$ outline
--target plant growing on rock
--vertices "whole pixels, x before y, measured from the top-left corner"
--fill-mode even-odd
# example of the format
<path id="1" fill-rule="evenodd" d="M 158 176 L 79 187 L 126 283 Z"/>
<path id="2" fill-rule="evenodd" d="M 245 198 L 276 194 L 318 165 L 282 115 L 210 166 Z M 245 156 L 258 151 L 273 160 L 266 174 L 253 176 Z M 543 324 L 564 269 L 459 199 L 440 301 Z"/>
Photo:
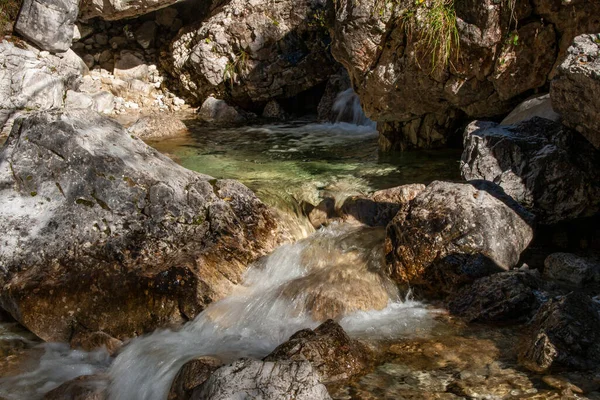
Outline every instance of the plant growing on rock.
<path id="1" fill-rule="evenodd" d="M 22 2 L 22 0 L 0 0 L 0 33 L 5 34 L 10 33 L 11 27 L 9 27 L 16 19 L 18 15 Z"/>
<path id="2" fill-rule="evenodd" d="M 231 86 L 236 81 L 238 76 L 243 74 L 247 72 L 248 68 L 249 53 L 244 50 L 240 50 L 236 55 L 233 61 L 228 62 L 225 68 L 223 75 L 224 80 L 229 81 Z"/>

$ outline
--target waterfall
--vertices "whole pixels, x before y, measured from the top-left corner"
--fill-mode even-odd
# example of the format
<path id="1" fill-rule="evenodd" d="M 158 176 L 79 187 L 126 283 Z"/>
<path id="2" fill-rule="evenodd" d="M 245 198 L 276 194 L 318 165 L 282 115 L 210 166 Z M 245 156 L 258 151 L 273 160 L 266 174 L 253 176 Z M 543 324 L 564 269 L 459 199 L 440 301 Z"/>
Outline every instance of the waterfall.
<path id="1" fill-rule="evenodd" d="M 348 122 L 354 124 L 354 125 L 369 126 L 375 127 L 375 123 L 368 118 L 367 118 L 362 109 L 359 96 L 355 93 L 353 89 L 351 88 L 341 92 L 337 95 L 332 108 L 333 113 L 336 115 L 335 120 L 336 123 L 343 122 Z"/>

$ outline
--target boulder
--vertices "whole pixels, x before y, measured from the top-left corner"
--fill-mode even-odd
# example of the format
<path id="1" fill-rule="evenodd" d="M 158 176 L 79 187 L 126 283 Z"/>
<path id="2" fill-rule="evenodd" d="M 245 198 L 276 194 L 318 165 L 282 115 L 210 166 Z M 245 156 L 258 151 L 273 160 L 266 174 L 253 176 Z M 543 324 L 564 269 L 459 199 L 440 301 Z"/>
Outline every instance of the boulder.
<path id="1" fill-rule="evenodd" d="M 210 95 L 204 102 L 198 112 L 198 117 L 205 122 L 226 125 L 230 125 L 240 123 L 247 119 L 236 108 L 229 105 L 223 100 L 217 99 L 211 96 Z"/>
<path id="2" fill-rule="evenodd" d="M 600 262 L 568 253 L 552 253 L 544 260 L 544 269 L 543 273 L 546 278 L 562 283 L 578 287 L 582 287 L 591 284 L 600 284 Z"/>
<path id="3" fill-rule="evenodd" d="M 549 94 L 546 94 L 534 97 L 526 100 L 520 104 L 514 109 L 500 123 L 500 125 L 514 125 L 527 120 L 537 117 L 543 118 L 557 122 L 560 120 L 560 115 L 556 113 L 552 107 L 551 99 Z"/>
<path id="4" fill-rule="evenodd" d="M 144 140 L 150 140 L 162 138 L 173 137 L 183 135 L 189 132 L 187 126 L 177 117 L 164 113 L 157 113 L 143 116 L 127 129 L 128 132 L 133 135 Z"/>
<path id="5" fill-rule="evenodd" d="M 142 15 L 158 9 L 164 8 L 177 2 L 179 0 L 154 0 L 134 1 L 112 0 L 82 0 L 80 7 L 80 17 L 85 20 L 97 17 L 107 20 L 117 20 Z"/>
<path id="6" fill-rule="evenodd" d="M 286 0 L 275 2 L 268 2 L 252 0 L 231 0 L 209 18 L 196 25 L 185 29 L 172 44 L 170 58 L 164 59 L 163 64 L 180 84 L 182 89 L 199 104 L 211 94 L 248 110 L 261 110 L 269 100 L 291 98 L 325 82 L 330 74 L 339 69 L 329 51 L 329 35 L 325 22 L 325 0 Z"/>
<path id="7" fill-rule="evenodd" d="M 461 173 L 466 180 L 483 179 L 496 183 L 502 187 L 505 192 L 537 215 L 539 222 L 549 224 L 572 219 L 592 216 L 600 210 L 600 152 L 591 147 L 580 135 L 556 122 L 536 117 L 513 126 L 501 126 L 488 122 L 475 121 L 466 128 L 464 136 L 464 150 L 461 163 Z"/>
<path id="8" fill-rule="evenodd" d="M 386 246 L 385 250 L 390 276 L 401 285 L 422 290 L 431 295 L 443 295 L 454 292 L 457 288 L 478 278 L 513 268 L 533 238 L 532 222 L 533 216 L 508 196 L 496 185 L 481 180 L 468 183 L 453 183 L 436 181 L 431 184 L 396 215 L 387 228 Z"/>
<path id="9" fill-rule="evenodd" d="M 224 296 L 238 282 L 250 262 L 274 248 L 278 240 L 278 229 L 272 214 L 249 189 L 235 181 L 219 180 L 184 169 L 129 134 L 115 122 L 85 109 L 72 111 L 39 113 L 17 123 L 0 153 L 0 229 L 5 234 L 0 242 L 0 306 L 8 311 L 23 325 L 46 341 L 68 341 L 79 332 L 103 332 L 120 340 L 154 330 L 158 327 L 183 322 L 193 318 L 211 302 Z"/>
<path id="10" fill-rule="evenodd" d="M 42 50 L 53 52 L 65 52 L 69 50 L 71 46 L 74 34 L 74 28 L 79 10 L 79 0 L 23 0 L 20 12 L 15 25 L 15 30 L 20 34 L 35 44 Z"/>
<path id="11" fill-rule="evenodd" d="M 287 115 L 285 111 L 279 103 L 275 100 L 271 100 L 266 105 L 263 110 L 262 117 L 265 118 L 277 120 L 283 120 L 287 119 Z"/>
<path id="12" fill-rule="evenodd" d="M 535 293 L 540 287 L 539 277 L 533 272 L 527 271 L 510 271 L 495 274 L 477 280 L 472 284 L 461 289 L 452 299 L 449 304 L 450 313 L 463 317 L 470 322 L 476 322 L 525 321 L 540 305 Z"/>
<path id="13" fill-rule="evenodd" d="M 335 0 L 332 54 L 347 70 L 367 116 L 378 123 L 382 150 L 389 150 L 445 146 L 465 117 L 471 119 L 505 115 L 520 101 L 548 83 L 559 56 L 559 43 L 566 34 L 600 31 L 600 21 L 594 17 L 600 10 L 599 2 L 592 0 L 579 0 L 564 2 L 557 0 L 536 0 L 534 6 L 525 0 L 506 2 L 493 0 L 453 2 L 400 0 L 396 1 L 364 0 Z"/>
<path id="14" fill-rule="evenodd" d="M 268 361 L 290 360 L 295 361 L 309 361 L 319 375 L 321 383 L 331 383 L 348 380 L 354 376 L 364 373 L 369 368 L 372 356 L 371 352 L 367 347 L 356 341 L 349 338 L 340 325 L 332 320 L 328 320 L 314 330 L 307 329 L 299 331 L 290 337 L 288 341 L 280 345 L 263 360 Z"/>
<path id="15" fill-rule="evenodd" d="M 225 400 L 243 398 L 270 400 L 327 400 L 331 399 L 324 385 L 319 382 L 319 376 L 308 361 L 281 361 L 271 362 L 242 359 L 215 371 L 207 381 L 193 392 L 192 400 Z"/>
<path id="16" fill-rule="evenodd" d="M 519 356 L 519 362 L 532 371 L 544 373 L 564 369 L 586 369 L 597 368 L 600 361 L 600 306 L 588 296 L 581 293 L 574 292 L 566 296 L 549 301 L 539 309 L 531 324 L 530 331 L 523 339 Z"/>
<path id="17" fill-rule="evenodd" d="M 600 89 L 600 34 L 587 34 L 576 37 L 568 49 L 566 57 L 559 67 L 557 77 L 551 82 L 551 94 L 552 104 L 556 111 L 561 114 L 563 123 L 581 133 L 596 149 L 600 149 L 600 100 L 598 96 Z"/>
<path id="18" fill-rule="evenodd" d="M 65 53 L 54 55 L 43 52 L 21 42 L 17 44 L 2 40 L 0 44 L 0 89 L 0 131 L 8 133 L 16 116 L 33 111 L 53 109 L 63 107 L 67 89 L 76 89 L 79 80 L 88 70 L 85 64 L 71 49 Z"/>
<path id="19" fill-rule="evenodd" d="M 203 384 L 212 374 L 215 371 L 223 365 L 222 361 L 213 357 L 203 356 L 190 361 L 183 366 L 174 379 L 168 398 L 168 400 L 188 400 L 192 396 L 194 389 Z"/>
<path id="20" fill-rule="evenodd" d="M 114 74 L 115 78 L 125 80 L 131 80 L 135 79 L 142 80 L 148 80 L 149 68 L 145 61 L 133 53 L 123 50 L 117 59 L 114 66 Z"/>

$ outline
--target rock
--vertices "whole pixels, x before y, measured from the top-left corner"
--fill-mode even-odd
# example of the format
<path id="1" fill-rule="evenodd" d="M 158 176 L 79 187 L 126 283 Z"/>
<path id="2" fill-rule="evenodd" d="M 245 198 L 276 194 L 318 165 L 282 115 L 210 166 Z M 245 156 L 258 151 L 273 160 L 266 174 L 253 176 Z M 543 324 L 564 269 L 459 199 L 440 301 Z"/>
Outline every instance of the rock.
<path id="1" fill-rule="evenodd" d="M 49 54 L 43 57 L 40 51 L 25 44 L 17 46 L 7 41 L 1 41 L 0 46 L 0 72 L 0 130 L 5 131 L 12 126 L 12 121 L 18 116 L 32 111 L 53 109 L 62 107 L 66 90 L 75 88 L 81 76 L 87 72 L 87 68 L 81 59 L 71 50 L 58 55 Z"/>
<path id="2" fill-rule="evenodd" d="M 71 347 L 84 350 L 85 351 L 92 351 L 104 348 L 110 355 L 114 355 L 123 346 L 123 342 L 103 332 L 99 331 L 97 332 L 77 332 L 70 341 Z"/>
<path id="3" fill-rule="evenodd" d="M 20 12 L 15 25 L 15 30 L 20 34 L 44 50 L 52 52 L 64 52 L 68 51 L 72 43 L 75 23 L 79 11 L 78 4 L 78 0 L 23 0 Z"/>
<path id="4" fill-rule="evenodd" d="M 325 198 L 315 207 L 309 212 L 308 216 L 309 220 L 314 228 L 318 229 L 327 223 L 328 220 L 332 218 L 336 215 L 335 210 L 335 200 L 332 198 Z"/>
<path id="5" fill-rule="evenodd" d="M 94 102 L 95 106 L 94 106 L 93 110 L 100 113 L 109 114 L 113 112 L 115 107 L 115 102 L 114 95 L 108 92 L 100 91 L 100 92 L 92 94 L 92 98 Z"/>
<path id="6" fill-rule="evenodd" d="M 538 117 L 547 119 L 556 122 L 560 121 L 560 115 L 553 110 L 549 94 L 545 94 L 545 95 L 534 97 L 523 102 L 518 106 L 506 117 L 500 122 L 500 125 L 513 125 L 530 119 L 534 117 Z"/>
<path id="7" fill-rule="evenodd" d="M 338 94 L 352 88 L 349 76 L 345 69 L 341 71 L 330 76 L 326 86 L 325 91 L 318 105 L 318 119 L 321 121 L 338 122 L 339 114 L 332 110 Z"/>
<path id="8" fill-rule="evenodd" d="M 372 354 L 368 348 L 356 341 L 349 338 L 340 325 L 329 319 L 314 330 L 307 329 L 297 332 L 286 342 L 280 345 L 263 360 L 268 361 L 290 360 L 295 361 L 309 361 L 319 375 L 321 383 L 331 383 L 348 380 L 354 376 L 364 373 L 369 368 Z"/>
<path id="9" fill-rule="evenodd" d="M 490 276 L 477 279 L 473 284 L 463 288 L 455 295 L 449 305 L 450 312 L 466 319 L 471 322 L 525 321 L 540 305 L 535 292 L 540 286 L 539 279 L 533 272 L 525 271 L 511 271 L 494 274 Z"/>
<path id="10" fill-rule="evenodd" d="M 96 61 L 94 57 L 90 54 L 86 54 L 83 56 L 83 60 L 88 69 L 92 69 L 94 66 Z"/>
<path id="11" fill-rule="evenodd" d="M 260 109 L 272 99 L 282 100 L 294 97 L 327 81 L 329 75 L 339 69 L 328 50 L 329 34 L 324 20 L 326 9 L 324 0 L 285 0 L 272 3 L 249 0 L 233 0 L 228 2 L 196 27 L 184 30 L 171 46 L 171 58 L 163 60 L 163 65 L 180 83 L 183 90 L 199 104 L 210 95 L 221 98 L 246 110 Z M 238 23 L 242 17 L 245 24 Z"/>
<path id="12" fill-rule="evenodd" d="M 126 130 L 131 134 L 141 139 L 146 140 L 179 136 L 188 133 L 187 126 L 178 118 L 168 114 L 151 114 L 140 118 L 131 126 Z"/>
<path id="13" fill-rule="evenodd" d="M 271 100 L 266 105 L 263 110 L 262 117 L 272 119 L 279 120 L 283 120 L 287 119 L 287 115 L 285 111 L 281 106 L 276 100 Z"/>
<path id="14" fill-rule="evenodd" d="M 360 196 L 356 196 L 348 198 L 341 207 L 340 214 L 343 219 L 352 219 L 370 226 L 386 226 L 395 216 L 401 208 L 407 204 L 426 188 L 424 184 L 410 184 L 379 191 L 368 197 Z"/>
<path id="15" fill-rule="evenodd" d="M 126 37 L 124 36 L 117 36 L 109 39 L 109 45 L 110 43 L 112 49 L 117 49 L 126 45 L 127 45 L 128 41 Z"/>
<path id="16" fill-rule="evenodd" d="M 597 94 L 600 90 L 600 34 L 587 34 L 576 37 L 573 43 L 568 49 L 565 60 L 559 65 L 557 77 L 552 81 L 550 93 L 553 107 L 562 117 L 564 124 L 580 132 L 596 149 L 600 149 L 600 101 Z"/>
<path id="17" fill-rule="evenodd" d="M 198 117 L 202 120 L 206 122 L 226 125 L 239 123 L 245 121 L 244 116 L 235 108 L 229 105 L 223 100 L 217 99 L 211 96 L 206 99 L 198 112 Z"/>
<path id="18" fill-rule="evenodd" d="M 70 90 L 66 92 L 65 102 L 64 106 L 68 109 L 93 109 L 95 105 L 93 98 L 87 94 Z"/>
<path id="19" fill-rule="evenodd" d="M 89 375 L 87 376 L 81 376 L 65 383 L 45 394 L 42 400 L 65 400 L 69 399 L 76 400 L 104 400 L 108 399 L 108 385 L 107 378 L 101 375 Z"/>
<path id="20" fill-rule="evenodd" d="M 597 367 L 600 360 L 600 323 L 599 306 L 589 296 L 574 292 L 559 299 L 549 301 L 539 309 L 531 324 L 530 331 L 521 344 L 521 350 L 519 356 L 519 362 L 527 368 L 536 372 L 546 372 L 564 369 L 575 370 L 583 370 Z"/>
<path id="21" fill-rule="evenodd" d="M 104 46 L 108 44 L 109 36 L 103 33 L 99 33 L 95 35 L 94 36 L 94 42 L 99 45 L 102 46 Z"/>
<path id="22" fill-rule="evenodd" d="M 596 262 L 592 260 L 568 253 L 553 253 L 546 258 L 544 262 L 544 269 L 543 273 L 546 278 L 570 285 L 581 287 L 591 283 L 600 283 L 600 263 Z"/>
<path id="23" fill-rule="evenodd" d="M 135 38 L 138 44 L 144 49 L 148 49 L 154 45 L 155 40 L 156 36 L 157 26 L 154 21 L 145 21 L 135 32 Z"/>
<path id="24" fill-rule="evenodd" d="M 128 80 L 136 79 L 143 80 L 147 80 L 149 72 L 148 65 L 140 58 L 130 52 L 122 51 L 119 57 L 115 62 L 114 73 L 115 78 L 119 79 Z"/>
<path id="25" fill-rule="evenodd" d="M 464 136 L 464 150 L 461 163 L 461 174 L 466 179 L 484 179 L 496 183 L 502 187 L 507 194 L 535 213 L 538 217 L 539 222 L 550 224 L 565 220 L 592 216 L 600 210 L 600 153 L 594 149 L 576 133 L 558 123 L 536 117 L 513 126 L 506 127 L 487 122 L 475 121 L 466 128 Z"/>
<path id="26" fill-rule="evenodd" d="M 0 154 L 0 230 L 5 233 L 0 242 L 0 306 L 11 313 L 22 325 L 46 341 L 67 341 L 77 333 L 101 331 L 119 340 L 192 319 L 211 302 L 224 296 L 238 282 L 250 262 L 269 251 L 277 244 L 279 236 L 274 217 L 249 189 L 235 181 L 219 180 L 186 170 L 125 132 L 116 122 L 86 110 L 40 113 L 19 122 L 12 131 Z"/>
<path id="27" fill-rule="evenodd" d="M 166 27 L 171 27 L 173 24 L 178 14 L 177 9 L 173 8 L 164 8 L 156 12 L 156 16 L 155 20 L 157 24 Z"/>
<path id="28" fill-rule="evenodd" d="M 237 398 L 253 398 L 265 400 L 321 400 L 330 399 L 327 389 L 319 381 L 318 375 L 308 361 L 286 361 L 268 362 L 243 359 L 219 369 L 199 388 L 194 391 L 192 400 L 227 400 Z"/>
<path id="29" fill-rule="evenodd" d="M 88 37 L 94 32 L 94 28 L 92 26 L 78 22 L 77 21 L 74 25 L 74 29 L 73 38 L 74 41 L 79 41 Z"/>
<path id="30" fill-rule="evenodd" d="M 195 388 L 203 384 L 212 374 L 215 371 L 223 365 L 222 361 L 213 357 L 208 357 L 204 356 L 190 361 L 185 364 L 174 379 L 168 398 L 168 400 L 189 400 Z"/>
<path id="31" fill-rule="evenodd" d="M 142 15 L 161 8 L 174 4 L 178 0 L 145 0 L 142 2 L 136 2 L 117 0 L 82 0 L 80 7 L 80 17 L 85 20 L 88 20 L 95 17 L 101 17 L 105 20 L 117 20 Z"/>
<path id="32" fill-rule="evenodd" d="M 383 150 L 445 146 L 465 118 L 473 119 L 505 115 L 518 102 L 546 85 L 553 74 L 553 67 L 559 59 L 559 42 L 575 33 L 600 32 L 600 21 L 594 17 L 600 10 L 600 6 L 596 1 L 582 0 L 569 1 L 547 0 L 504 2 L 493 0 L 445 3 L 444 28 L 433 22 L 440 14 L 440 2 L 415 2 L 411 0 L 388 1 L 372 0 L 342 0 L 334 2 L 335 12 L 332 29 L 333 41 L 331 49 L 334 56 L 348 71 L 354 88 L 359 95 L 367 117 L 378 122 Z"/>
<path id="33" fill-rule="evenodd" d="M 390 276 L 400 284 L 423 290 L 432 295 L 442 295 L 454 292 L 460 286 L 493 273 L 511 269 L 516 265 L 522 252 L 526 249 L 533 237 L 531 223 L 533 216 L 502 192 L 498 186 L 484 181 L 476 181 L 464 184 L 435 181 L 400 211 L 387 227 L 386 255 Z"/>

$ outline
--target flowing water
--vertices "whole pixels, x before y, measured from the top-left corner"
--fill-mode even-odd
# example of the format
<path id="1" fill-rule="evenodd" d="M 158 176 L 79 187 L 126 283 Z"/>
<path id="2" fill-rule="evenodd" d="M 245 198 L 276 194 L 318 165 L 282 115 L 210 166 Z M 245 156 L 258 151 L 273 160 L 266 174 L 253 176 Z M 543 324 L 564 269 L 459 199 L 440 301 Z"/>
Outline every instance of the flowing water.
<path id="1" fill-rule="evenodd" d="M 4 377 L 0 381 L 0 396 L 9 399 L 37 399 L 44 393 L 77 376 L 104 373 L 110 378 L 104 380 L 112 400 L 165 399 L 174 376 L 185 362 L 200 355 L 212 355 L 228 361 L 244 356 L 262 358 L 299 329 L 315 327 L 326 318 L 336 318 L 351 336 L 371 341 L 426 338 L 440 330 L 438 319 L 441 312 L 411 299 L 401 299 L 395 287 L 382 273 L 384 230 L 349 224 L 335 224 L 315 232 L 302 219 L 302 202 L 317 204 L 322 197 L 332 196 L 341 201 L 345 197 L 414 182 L 427 183 L 435 179 L 458 179 L 457 151 L 433 151 L 383 156 L 377 152 L 377 134 L 372 125 L 363 120 L 361 126 L 346 123 L 322 124 L 299 122 L 235 128 L 228 130 L 190 125 L 193 133 L 186 137 L 151 144 L 185 167 L 220 178 L 238 179 L 255 191 L 260 198 L 297 223 L 288 225 L 296 242 L 283 246 L 249 269 L 242 284 L 228 297 L 211 305 L 194 320 L 177 330 L 161 330 L 129 342 L 114 360 L 104 351 L 87 352 L 72 350 L 62 344 L 34 345 L 26 361 L 3 367 Z M 32 342 L 24 342 L 23 347 L 32 347 Z"/>

